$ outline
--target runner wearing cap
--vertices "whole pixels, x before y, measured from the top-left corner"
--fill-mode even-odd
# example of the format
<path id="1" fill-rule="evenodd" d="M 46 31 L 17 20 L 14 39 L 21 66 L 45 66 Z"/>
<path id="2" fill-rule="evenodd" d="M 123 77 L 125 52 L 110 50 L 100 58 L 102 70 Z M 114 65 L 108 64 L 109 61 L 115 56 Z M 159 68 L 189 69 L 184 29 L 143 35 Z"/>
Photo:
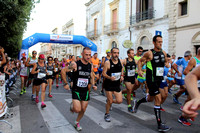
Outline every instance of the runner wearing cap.
<path id="1" fill-rule="evenodd" d="M 26 57 L 22 57 L 21 61 L 22 60 L 22 62 L 20 62 L 19 67 L 20 65 L 20 72 L 21 86 L 21 90 L 20 95 L 24 95 L 23 94 L 27 92 L 25 92 L 26 88 L 26 84 L 28 77 L 28 70 L 26 66 L 25 67 L 26 61 Z"/>
<path id="2" fill-rule="evenodd" d="M 46 73 L 48 75 L 47 71 L 47 67 L 45 63 L 44 62 L 45 56 L 42 54 L 40 54 L 39 57 L 38 62 L 34 64 L 33 68 L 31 72 L 31 74 L 35 74 L 38 76 L 34 79 L 33 84 L 34 85 L 36 86 L 36 98 L 35 100 L 37 104 L 39 101 L 39 97 L 40 85 L 41 87 L 41 91 L 42 89 L 41 96 L 41 108 L 45 108 L 46 106 L 46 104 L 44 104 L 45 96 L 45 87 L 47 83 L 46 77 Z"/>

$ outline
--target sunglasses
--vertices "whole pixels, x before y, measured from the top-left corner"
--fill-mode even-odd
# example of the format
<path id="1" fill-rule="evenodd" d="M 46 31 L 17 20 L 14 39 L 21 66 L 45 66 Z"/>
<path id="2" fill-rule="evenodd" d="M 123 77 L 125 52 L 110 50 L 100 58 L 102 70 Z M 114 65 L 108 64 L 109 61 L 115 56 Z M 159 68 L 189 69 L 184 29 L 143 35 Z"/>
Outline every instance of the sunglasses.
<path id="1" fill-rule="evenodd" d="M 142 52 L 144 51 L 140 51 L 138 52 Z"/>
<path id="2" fill-rule="evenodd" d="M 47 61 L 51 61 L 53 60 L 49 60 Z"/>
<path id="3" fill-rule="evenodd" d="M 34 53 L 31 54 L 38 54 L 34 52 Z"/>
<path id="4" fill-rule="evenodd" d="M 40 60 L 45 60 L 43 58 L 41 59 L 40 57 Z"/>

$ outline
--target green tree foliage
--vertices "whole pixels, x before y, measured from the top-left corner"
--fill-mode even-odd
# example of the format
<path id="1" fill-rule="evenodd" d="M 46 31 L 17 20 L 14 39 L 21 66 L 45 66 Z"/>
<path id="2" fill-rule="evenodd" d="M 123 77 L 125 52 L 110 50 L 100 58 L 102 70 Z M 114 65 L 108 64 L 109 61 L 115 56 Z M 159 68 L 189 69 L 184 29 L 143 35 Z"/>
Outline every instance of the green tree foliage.
<path id="1" fill-rule="evenodd" d="M 0 0 L 0 46 L 4 47 L 6 53 L 8 53 L 8 55 L 14 58 L 16 58 L 20 50 L 22 41 L 23 34 L 27 26 L 27 22 L 31 21 L 30 20 L 30 16 L 31 12 L 34 7 L 35 4 L 39 2 L 39 0 Z"/>

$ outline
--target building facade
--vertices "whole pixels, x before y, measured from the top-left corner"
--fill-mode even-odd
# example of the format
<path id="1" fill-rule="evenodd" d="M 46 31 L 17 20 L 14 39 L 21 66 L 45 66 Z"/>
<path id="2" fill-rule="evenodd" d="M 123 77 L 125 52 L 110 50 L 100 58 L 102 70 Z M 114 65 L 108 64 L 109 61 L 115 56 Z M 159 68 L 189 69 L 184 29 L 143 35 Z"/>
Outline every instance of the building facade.
<path id="1" fill-rule="evenodd" d="M 169 50 L 171 54 L 175 54 L 178 56 L 183 56 L 185 51 L 189 50 L 192 51 L 193 55 L 197 54 L 196 53 L 196 51 L 200 46 L 200 17 L 198 14 L 200 11 L 199 4 L 200 6 L 200 1 L 198 0 L 170 0 L 169 11 L 169 21 Z"/>

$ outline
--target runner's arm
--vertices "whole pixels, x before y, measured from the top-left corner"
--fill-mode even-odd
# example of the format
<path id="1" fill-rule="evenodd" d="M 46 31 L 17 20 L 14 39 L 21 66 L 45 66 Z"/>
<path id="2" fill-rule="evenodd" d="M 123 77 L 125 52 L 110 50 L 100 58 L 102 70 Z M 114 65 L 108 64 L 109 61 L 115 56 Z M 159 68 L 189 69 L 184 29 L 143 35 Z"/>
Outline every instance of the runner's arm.
<path id="1" fill-rule="evenodd" d="M 26 67 L 29 67 L 30 66 L 29 61 L 30 63 L 30 58 L 28 58 L 25 64 Z"/>
<path id="2" fill-rule="evenodd" d="M 61 71 L 61 75 L 62 79 L 66 85 L 67 84 L 68 84 L 67 80 L 67 76 L 66 73 L 71 71 L 75 69 L 76 65 L 77 66 L 75 62 L 73 62 L 68 66 L 64 67 Z"/>
<path id="3" fill-rule="evenodd" d="M 170 67 L 167 57 L 167 55 L 165 51 L 163 51 L 163 52 L 165 56 L 165 65 L 168 69 Z"/>
<path id="4" fill-rule="evenodd" d="M 138 61 L 138 65 L 137 63 L 138 67 L 138 75 L 140 71 L 141 73 L 142 69 L 142 62 L 145 62 L 149 60 L 151 55 L 151 51 L 146 52 Z M 140 76 L 142 76 L 141 74 Z"/>
<path id="5" fill-rule="evenodd" d="M 107 75 L 108 67 L 110 65 L 109 61 L 106 61 L 104 67 L 103 68 L 103 72 L 102 73 L 105 78 L 110 79 L 111 79 L 111 77 Z"/>
<path id="6" fill-rule="evenodd" d="M 185 69 L 183 73 L 185 75 L 187 75 L 194 67 L 195 62 L 196 63 L 194 58 L 192 58 L 188 63 L 188 65 Z"/>
<path id="7" fill-rule="evenodd" d="M 93 87 L 95 84 L 95 75 L 93 69 L 93 65 L 91 65 L 91 71 L 90 75 L 91 77 L 90 81 Z"/>
<path id="8" fill-rule="evenodd" d="M 35 64 L 34 62 L 33 68 L 31 72 L 31 74 L 35 74 L 39 72 L 40 70 L 35 71 L 37 66 L 36 62 Z"/>
<path id="9" fill-rule="evenodd" d="M 102 61 L 102 67 L 104 67 L 105 63 L 105 58 L 103 58 Z"/>

